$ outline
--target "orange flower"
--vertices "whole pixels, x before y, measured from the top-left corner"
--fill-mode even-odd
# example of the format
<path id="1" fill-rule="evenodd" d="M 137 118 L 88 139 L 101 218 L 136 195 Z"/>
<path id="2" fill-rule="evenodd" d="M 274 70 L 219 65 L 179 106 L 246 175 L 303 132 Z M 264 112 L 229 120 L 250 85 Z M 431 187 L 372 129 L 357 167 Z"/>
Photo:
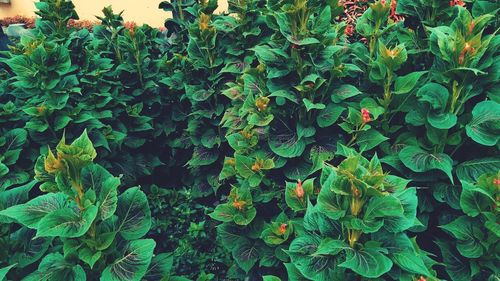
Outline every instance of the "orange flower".
<path id="1" fill-rule="evenodd" d="M 493 182 L 493 184 L 498 185 L 500 185 L 500 179 L 494 179 Z"/>
<path id="2" fill-rule="evenodd" d="M 241 211 L 242 209 L 243 211 L 243 209 L 246 204 L 246 202 L 245 201 L 241 201 L 236 199 L 237 200 L 233 201 L 232 206 Z"/>
<path id="3" fill-rule="evenodd" d="M 302 186 L 302 184 L 301 180 L 298 180 L 297 184 L 296 185 L 295 192 L 297 197 L 299 198 L 303 198 L 305 193 L 304 190 Z"/>
<path id="4" fill-rule="evenodd" d="M 395 0 L 391 0 L 391 4 L 390 5 L 391 9 L 389 17 L 391 19 L 395 22 L 401 21 L 404 20 L 404 17 L 396 14 L 397 1 Z"/>
<path id="5" fill-rule="evenodd" d="M 348 24 L 345 29 L 344 32 L 345 35 L 349 37 L 353 35 L 354 33 L 354 26 L 352 24 Z"/>
<path id="6" fill-rule="evenodd" d="M 260 163 L 256 162 L 252 165 L 252 168 L 251 166 L 252 171 L 257 172 L 261 170 L 261 166 Z"/>
<path id="7" fill-rule="evenodd" d="M 287 224 L 283 223 L 282 223 L 279 229 L 279 233 L 282 235 L 284 235 L 286 231 Z"/>
<path id="8" fill-rule="evenodd" d="M 353 189 L 353 193 L 355 197 L 359 197 L 360 196 L 360 192 L 359 189 L 355 188 Z"/>
<path id="9" fill-rule="evenodd" d="M 457 5 L 459 6 L 463 6 L 461 7 L 465 6 L 465 3 L 461 0 L 451 0 L 449 3 L 451 8 L 452 7 Z"/>
<path id="10" fill-rule="evenodd" d="M 474 20 L 472 20 L 471 24 L 469 26 L 469 31 L 468 29 L 469 33 L 470 34 L 471 34 L 476 24 Z"/>
<path id="11" fill-rule="evenodd" d="M 210 16 L 203 13 L 200 14 L 199 23 L 199 28 L 200 30 L 204 30 L 208 29 L 210 20 Z"/>
<path id="12" fill-rule="evenodd" d="M 419 276 L 421 277 L 416 281 L 427 281 L 426 278 L 423 277 L 423 276 Z"/>
<path id="13" fill-rule="evenodd" d="M 255 104 L 257 108 L 258 111 L 261 112 L 267 109 L 270 99 L 266 97 L 260 97 L 256 99 Z"/>
<path id="14" fill-rule="evenodd" d="M 230 158 L 225 161 L 226 164 L 231 166 L 235 166 L 235 162 L 236 162 L 234 158 Z"/>
<path id="15" fill-rule="evenodd" d="M 36 109 L 39 114 L 42 114 L 46 111 L 47 107 L 43 105 L 42 106 L 38 106 Z"/>
<path id="16" fill-rule="evenodd" d="M 362 116 L 362 120 L 363 124 L 370 122 L 373 119 L 371 119 L 369 110 L 365 108 L 362 108 L 361 111 Z"/>
<path id="17" fill-rule="evenodd" d="M 251 132 L 245 131 L 247 130 L 244 130 L 240 131 L 240 134 L 246 139 L 250 139 L 253 135 L 253 133 Z"/>
<path id="18" fill-rule="evenodd" d="M 465 56 L 468 52 L 471 56 L 472 55 L 475 53 L 475 49 L 468 43 L 465 43 L 464 47 L 460 53 L 458 58 L 458 62 L 460 65 L 464 63 L 465 59 Z"/>

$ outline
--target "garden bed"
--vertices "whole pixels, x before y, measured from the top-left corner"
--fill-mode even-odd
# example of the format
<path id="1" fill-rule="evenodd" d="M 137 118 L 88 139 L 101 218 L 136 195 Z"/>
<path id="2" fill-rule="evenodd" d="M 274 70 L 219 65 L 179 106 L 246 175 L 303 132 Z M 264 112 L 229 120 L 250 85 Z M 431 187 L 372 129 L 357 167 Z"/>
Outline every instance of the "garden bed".
<path id="1" fill-rule="evenodd" d="M 42 0 L 37 3 L 38 22 L 0 60 L 0 279 L 15 280 L 316 280 L 491 281 L 499 279 L 500 159 L 499 34 L 498 1 L 378 1 L 262 0 L 229 1 L 229 12 L 216 15 L 217 1 L 163 1 L 159 8 L 172 13 L 163 30 L 129 23 L 107 6 L 96 22 L 79 22 L 71 0 Z"/>

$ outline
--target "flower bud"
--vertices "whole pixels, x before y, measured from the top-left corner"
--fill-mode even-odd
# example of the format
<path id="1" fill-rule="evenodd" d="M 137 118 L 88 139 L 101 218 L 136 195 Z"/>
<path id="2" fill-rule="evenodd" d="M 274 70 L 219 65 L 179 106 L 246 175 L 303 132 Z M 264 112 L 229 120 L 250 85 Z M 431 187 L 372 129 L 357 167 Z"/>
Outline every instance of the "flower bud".
<path id="1" fill-rule="evenodd" d="M 297 184 L 296 185 L 295 192 L 298 198 L 303 198 L 305 193 L 303 188 L 301 180 L 298 180 Z"/>
<path id="2" fill-rule="evenodd" d="M 282 223 L 279 229 L 279 233 L 282 235 L 284 235 L 286 231 L 287 224 L 283 223 Z"/>

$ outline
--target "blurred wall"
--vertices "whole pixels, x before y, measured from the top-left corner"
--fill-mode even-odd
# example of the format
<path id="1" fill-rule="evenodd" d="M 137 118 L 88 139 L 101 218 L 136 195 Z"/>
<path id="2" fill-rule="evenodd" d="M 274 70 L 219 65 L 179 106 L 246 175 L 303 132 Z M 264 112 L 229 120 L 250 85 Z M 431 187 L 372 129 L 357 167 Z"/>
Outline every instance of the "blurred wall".
<path id="1" fill-rule="evenodd" d="M 101 11 L 104 6 L 112 5 L 114 11 L 117 12 L 124 10 L 125 11 L 123 15 L 125 21 L 133 21 L 139 24 L 145 23 L 155 27 L 163 26 L 163 23 L 168 14 L 162 10 L 158 9 L 158 5 L 162 1 L 158 0 L 72 0 L 81 19 L 95 20 L 95 15 L 101 15 Z M 17 15 L 32 16 L 34 15 L 34 3 L 37 0 L 11 0 L 11 4 L 4 4 L 0 3 L 0 18 Z M 219 10 L 223 11 L 227 9 L 227 0 L 219 0 Z"/>

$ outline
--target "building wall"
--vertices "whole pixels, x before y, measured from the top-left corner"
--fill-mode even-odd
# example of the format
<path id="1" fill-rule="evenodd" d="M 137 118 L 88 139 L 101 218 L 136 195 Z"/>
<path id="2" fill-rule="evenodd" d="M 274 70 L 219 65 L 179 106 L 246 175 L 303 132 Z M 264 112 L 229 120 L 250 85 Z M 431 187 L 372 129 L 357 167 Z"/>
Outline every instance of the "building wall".
<path id="1" fill-rule="evenodd" d="M 112 5 L 114 11 L 117 12 L 124 10 L 125 11 L 123 15 L 125 21 L 133 21 L 139 24 L 145 23 L 155 27 L 163 26 L 163 23 L 168 14 L 162 10 L 158 9 L 158 5 L 162 1 L 158 0 L 72 0 L 81 19 L 94 20 L 96 15 L 101 15 L 102 8 L 109 5 Z M 34 7 L 34 3 L 37 0 L 11 0 L 11 4 L 4 4 L 0 3 L 0 18 L 18 15 L 33 16 Z M 219 0 L 219 10 L 223 11 L 227 9 L 227 0 Z"/>

